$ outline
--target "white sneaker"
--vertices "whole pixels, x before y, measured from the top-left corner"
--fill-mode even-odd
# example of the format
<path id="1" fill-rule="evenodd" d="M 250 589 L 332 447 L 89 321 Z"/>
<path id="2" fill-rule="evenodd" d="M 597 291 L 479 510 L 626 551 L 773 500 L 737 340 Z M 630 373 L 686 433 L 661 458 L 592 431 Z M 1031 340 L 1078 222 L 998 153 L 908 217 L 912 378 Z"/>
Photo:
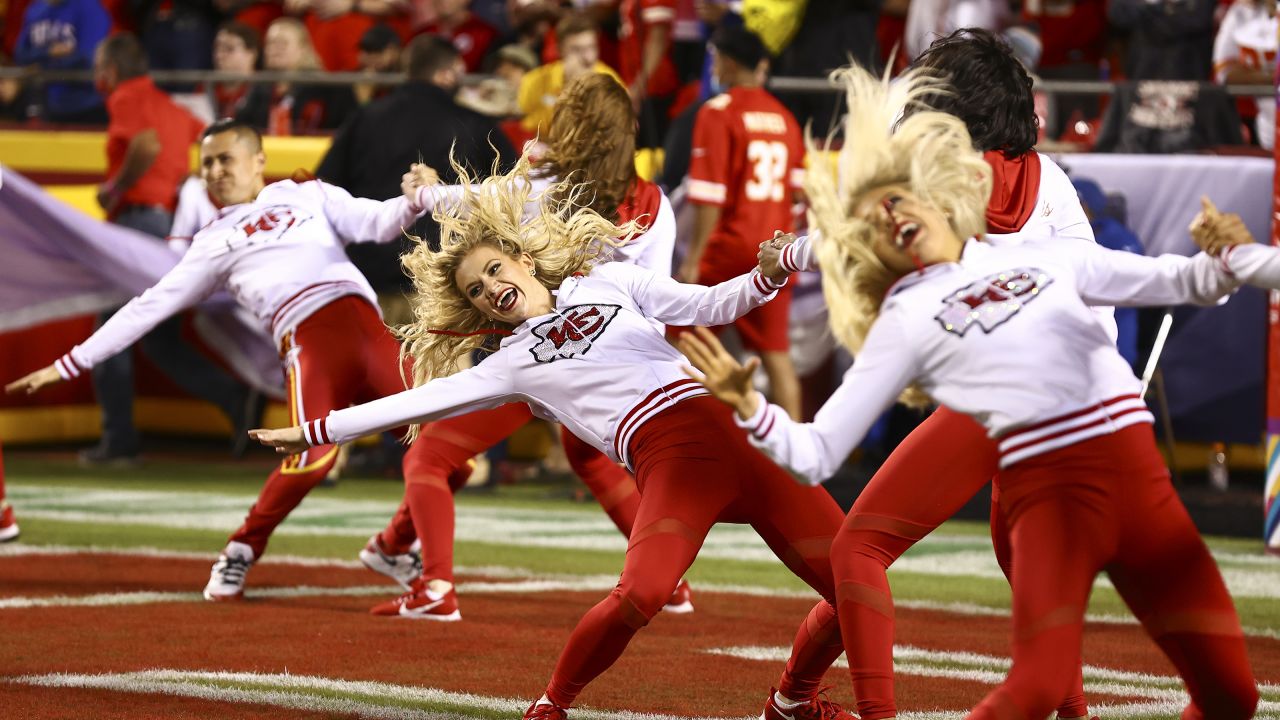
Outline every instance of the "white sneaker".
<path id="1" fill-rule="evenodd" d="M 383 551 L 379 541 L 379 536 L 376 534 L 369 539 L 366 545 L 359 553 L 359 558 L 365 566 L 394 580 L 406 590 L 410 590 L 410 584 L 422 574 L 423 566 L 420 552 L 415 549 L 421 546 L 416 542 L 407 553 L 399 554 L 389 554 Z"/>
<path id="2" fill-rule="evenodd" d="M 230 601 L 242 599 L 246 573 L 255 561 L 254 553 L 251 546 L 231 540 L 212 567 L 210 578 L 203 592 L 204 599 L 212 601 Z"/>

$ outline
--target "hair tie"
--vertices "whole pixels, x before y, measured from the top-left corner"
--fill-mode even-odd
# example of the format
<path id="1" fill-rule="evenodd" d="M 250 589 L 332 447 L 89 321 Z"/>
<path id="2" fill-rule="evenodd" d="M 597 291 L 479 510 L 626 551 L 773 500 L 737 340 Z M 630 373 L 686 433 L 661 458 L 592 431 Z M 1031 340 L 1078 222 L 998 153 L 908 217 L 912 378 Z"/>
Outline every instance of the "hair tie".
<path id="1" fill-rule="evenodd" d="M 431 329 L 427 330 L 428 333 L 453 337 L 467 337 L 487 335 L 502 335 L 509 336 L 514 334 L 512 331 L 503 329 L 494 328 L 490 329 L 480 329 L 475 331 L 463 332 L 439 329 Z"/>

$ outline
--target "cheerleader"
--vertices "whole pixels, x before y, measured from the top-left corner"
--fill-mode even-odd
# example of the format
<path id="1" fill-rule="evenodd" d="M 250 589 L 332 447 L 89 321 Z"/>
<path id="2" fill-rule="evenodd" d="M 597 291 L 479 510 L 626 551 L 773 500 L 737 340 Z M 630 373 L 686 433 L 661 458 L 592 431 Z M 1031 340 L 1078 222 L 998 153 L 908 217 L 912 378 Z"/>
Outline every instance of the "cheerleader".
<path id="1" fill-rule="evenodd" d="M 1000 503 L 1012 549 L 1014 662 L 1008 678 L 968 716 L 973 719 L 1044 718 L 1065 695 L 1077 671 L 1085 609 L 1096 573 L 1106 568 L 1117 590 L 1186 681 L 1192 700 L 1183 718 L 1251 718 L 1258 697 L 1236 612 L 1216 566 L 1173 490 L 1155 442 L 1138 383 L 1088 305 L 1214 303 L 1243 282 L 1280 287 L 1280 255 L 1257 245 L 1227 246 L 1248 238 L 1239 219 L 1207 211 L 1194 235 L 1218 256 L 1143 258 L 1053 236 L 1008 246 L 979 242 L 992 177 L 960 119 L 938 112 L 917 112 L 890 131 L 904 107 L 937 88 L 926 76 L 913 72 L 892 89 L 855 67 L 840 74 L 848 89 L 849 111 L 838 181 L 820 167 L 807 182 L 821 239 L 816 246 L 834 333 L 858 360 L 812 424 L 797 424 L 750 389 L 749 372 L 716 346 L 711 335 L 683 337 L 680 346 L 703 373 L 705 386 L 736 409 L 737 421 L 765 453 L 814 484 L 831 475 L 882 411 L 910 386 L 909 397 L 931 399 L 977 420 L 995 442 L 1001 477 Z M 849 612 L 869 605 L 867 586 L 837 577 L 837 595 L 845 637 L 861 628 Z M 875 547 L 840 545 L 834 552 L 875 553 Z M 864 521 L 851 512 L 844 529 Z M 945 485 L 946 473 L 929 479 Z"/>
<path id="2" fill-rule="evenodd" d="M 617 660 L 634 634 L 660 610 L 695 557 L 711 525 L 723 521 L 751 523 L 784 563 L 823 597 L 799 628 L 780 686 L 768 696 L 765 717 L 847 720 L 853 717 L 817 694 L 823 673 L 842 651 L 836 619 L 828 548 L 840 521 L 840 510 L 823 490 L 801 487 L 751 447 L 734 425 L 731 412 L 681 372 L 684 360 L 653 324 L 725 325 L 774 297 L 780 285 L 754 272 L 711 287 L 684 284 L 626 263 L 594 263 L 602 249 L 637 231 L 634 222 L 619 227 L 588 208 L 576 207 L 585 192 L 560 183 L 552 194 L 566 199 L 556 207 L 542 205 L 534 218 L 524 217 L 528 166 L 524 160 L 509 176 L 488 178 L 475 188 L 464 182 L 461 202 L 435 215 L 441 224 L 441 250 L 419 246 L 403 260 L 418 289 L 415 323 L 404 332 L 418 386 L 397 395 L 311 419 L 299 427 L 252 433 L 262 442 L 289 453 L 411 423 L 422 423 L 511 402 L 527 402 L 536 415 L 561 422 L 576 436 L 634 472 L 641 497 L 620 580 L 615 589 L 581 619 L 560 656 L 544 695 L 527 710 L 525 718 L 562 720 L 582 689 Z M 456 362 L 484 342 L 485 333 L 505 334 L 497 351 L 480 364 L 459 373 Z"/>
<path id="3" fill-rule="evenodd" d="M 841 598 L 844 637 L 862 720 L 879 720 L 896 717 L 893 662 L 894 617 L 886 569 L 909 548 L 958 511 L 998 473 L 998 452 L 980 424 L 965 415 L 943 406 L 932 413 L 902 441 L 859 494 L 835 543 L 834 570 L 838 585 L 860 589 Z M 1094 243 L 1093 232 L 1070 179 L 1052 159 L 1033 150 L 1038 128 L 1030 75 L 1004 42 L 988 31 L 969 28 L 937 40 L 912 65 L 946 76 L 948 90 L 924 95 L 920 104 L 961 118 L 991 171 L 992 184 L 985 211 L 986 241 L 1011 244 L 1026 236 L 1052 235 Z M 806 237 L 789 244 L 789 238 L 780 238 L 761 247 L 760 264 L 766 274 L 819 270 L 813 244 Z M 998 562 L 1007 576 L 1012 571 L 1007 536 L 998 502 L 998 484 L 993 483 L 991 534 Z M 1058 720 L 1085 718 L 1089 713 L 1079 672 L 1057 708 Z M 1095 318 L 1114 340 L 1117 330 L 1111 308 L 1095 307 Z"/>
<path id="4" fill-rule="evenodd" d="M 556 202 L 553 184 L 557 177 L 590 184 L 588 206 L 610 221 L 623 224 L 636 220 L 638 232 L 623 245 L 610 249 L 610 260 L 630 263 L 669 277 L 675 238 L 675 219 L 669 203 L 659 187 L 636 176 L 634 158 L 635 114 L 625 88 L 607 74 L 591 73 L 571 82 L 557 102 L 540 159 L 530 181 L 524 217 L 534 218 L 543 202 Z M 424 428 L 405 456 L 406 499 L 386 529 L 371 539 L 360 557 L 372 569 L 387 574 L 417 541 L 421 548 L 421 566 L 407 576 L 405 594 L 371 608 L 374 614 L 440 621 L 459 620 L 460 616 L 453 580 L 453 558 L 455 515 L 453 495 L 469 478 L 471 458 L 502 441 L 533 418 L 528 404 L 518 402 L 431 423 Z M 623 535 L 630 536 L 640 502 L 633 477 L 616 463 L 562 427 L 561 437 L 567 460 Z M 464 189 L 458 186 L 435 186 L 423 196 L 429 210 L 458 210 Z M 666 612 L 685 613 L 693 610 L 688 582 L 681 581 L 664 608 Z"/>

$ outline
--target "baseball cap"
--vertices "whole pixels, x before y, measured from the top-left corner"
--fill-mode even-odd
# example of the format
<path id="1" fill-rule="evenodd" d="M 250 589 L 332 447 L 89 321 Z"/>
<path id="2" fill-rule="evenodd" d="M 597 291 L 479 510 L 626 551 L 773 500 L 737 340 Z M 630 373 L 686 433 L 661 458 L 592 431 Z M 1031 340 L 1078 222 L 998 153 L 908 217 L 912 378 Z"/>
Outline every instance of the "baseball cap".
<path id="1" fill-rule="evenodd" d="M 761 39 L 754 33 L 742 26 L 730 26 L 722 25 L 714 31 L 710 41 L 717 52 L 732 59 L 746 68 L 754 68 L 769 55 Z"/>

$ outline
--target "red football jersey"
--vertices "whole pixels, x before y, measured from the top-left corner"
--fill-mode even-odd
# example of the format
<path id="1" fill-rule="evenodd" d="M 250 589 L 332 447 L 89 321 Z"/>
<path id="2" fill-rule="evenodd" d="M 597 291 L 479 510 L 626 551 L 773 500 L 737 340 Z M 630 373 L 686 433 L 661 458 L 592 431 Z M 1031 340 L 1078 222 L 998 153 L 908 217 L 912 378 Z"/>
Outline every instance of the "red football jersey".
<path id="1" fill-rule="evenodd" d="M 619 73 L 626 84 L 630 86 L 642 69 L 644 45 L 652 26 L 665 25 L 672 29 L 676 16 L 676 0 L 622 0 L 619 10 L 620 20 L 619 35 Z M 666 52 L 647 84 L 647 95 L 660 97 L 676 93 L 679 83 L 675 68 L 670 56 L 672 40 L 669 34 Z"/>
<path id="2" fill-rule="evenodd" d="M 723 211 L 701 258 L 700 273 L 706 281 L 717 281 L 748 272 L 755 264 L 759 243 L 772 237 L 775 230 L 789 232 L 794 228 L 793 191 L 802 185 L 804 149 L 800 127 L 790 112 L 762 87 L 736 87 L 706 102 L 697 114 L 688 182 L 688 199 L 695 204 L 718 205 Z"/>

